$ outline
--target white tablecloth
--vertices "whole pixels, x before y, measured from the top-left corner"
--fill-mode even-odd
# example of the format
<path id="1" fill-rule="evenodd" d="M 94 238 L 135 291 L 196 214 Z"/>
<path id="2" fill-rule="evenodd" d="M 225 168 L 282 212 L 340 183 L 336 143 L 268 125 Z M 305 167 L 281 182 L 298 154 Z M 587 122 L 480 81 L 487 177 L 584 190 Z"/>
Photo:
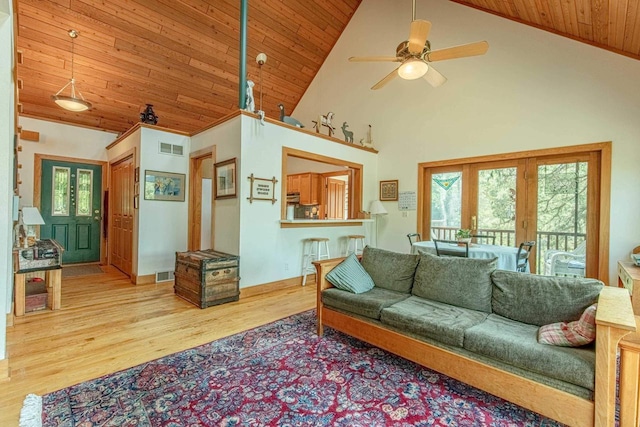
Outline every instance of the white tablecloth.
<path id="1" fill-rule="evenodd" d="M 489 259 L 498 257 L 497 266 L 498 269 L 516 271 L 516 259 L 518 251 L 518 248 L 506 246 L 479 244 L 469 244 L 469 258 L 476 258 Z M 436 254 L 434 241 L 421 241 L 413 244 L 412 249 L 412 253 L 418 253 L 418 250 L 431 253 Z"/>

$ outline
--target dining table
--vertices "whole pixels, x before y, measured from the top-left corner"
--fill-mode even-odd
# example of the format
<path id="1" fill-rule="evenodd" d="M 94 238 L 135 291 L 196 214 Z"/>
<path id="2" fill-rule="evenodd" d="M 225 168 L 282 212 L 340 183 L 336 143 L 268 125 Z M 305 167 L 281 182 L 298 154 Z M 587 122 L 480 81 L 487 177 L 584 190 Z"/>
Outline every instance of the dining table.
<path id="1" fill-rule="evenodd" d="M 509 246 L 493 245 L 486 244 L 470 243 L 468 257 L 473 258 L 486 259 L 497 258 L 497 269 L 505 270 L 516 271 L 518 248 Z M 432 240 L 415 242 L 412 245 L 412 253 L 418 253 L 421 251 L 429 253 L 436 254 L 435 244 Z M 445 243 L 445 245 L 457 245 L 452 243 Z M 527 265 L 527 272 L 529 270 Z"/>

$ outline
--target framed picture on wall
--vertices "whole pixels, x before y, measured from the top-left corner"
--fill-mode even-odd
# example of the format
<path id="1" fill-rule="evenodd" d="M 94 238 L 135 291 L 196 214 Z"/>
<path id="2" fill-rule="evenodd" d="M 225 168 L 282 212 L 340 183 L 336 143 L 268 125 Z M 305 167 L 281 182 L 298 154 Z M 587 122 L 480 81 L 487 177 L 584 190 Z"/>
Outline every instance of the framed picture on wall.
<path id="1" fill-rule="evenodd" d="M 237 197 L 236 172 L 236 158 L 227 160 L 214 164 L 214 189 L 215 199 L 233 198 Z"/>
<path id="2" fill-rule="evenodd" d="M 186 175 L 182 174 L 156 171 L 150 170 L 146 170 L 144 184 L 144 200 L 169 201 L 178 201 L 183 202 L 185 199 L 185 183 Z"/>
<path id="3" fill-rule="evenodd" d="M 380 181 L 379 198 L 380 201 L 398 201 L 398 180 L 388 180 L 386 181 Z"/>

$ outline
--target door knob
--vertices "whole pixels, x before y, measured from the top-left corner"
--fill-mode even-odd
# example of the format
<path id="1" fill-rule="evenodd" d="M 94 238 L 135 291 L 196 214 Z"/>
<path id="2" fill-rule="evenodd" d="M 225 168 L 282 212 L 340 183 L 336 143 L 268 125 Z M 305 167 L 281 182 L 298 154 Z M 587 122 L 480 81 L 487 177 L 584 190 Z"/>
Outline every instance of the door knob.
<path id="1" fill-rule="evenodd" d="M 100 220 L 100 217 L 99 216 L 95 216 L 94 219 L 98 221 Z"/>

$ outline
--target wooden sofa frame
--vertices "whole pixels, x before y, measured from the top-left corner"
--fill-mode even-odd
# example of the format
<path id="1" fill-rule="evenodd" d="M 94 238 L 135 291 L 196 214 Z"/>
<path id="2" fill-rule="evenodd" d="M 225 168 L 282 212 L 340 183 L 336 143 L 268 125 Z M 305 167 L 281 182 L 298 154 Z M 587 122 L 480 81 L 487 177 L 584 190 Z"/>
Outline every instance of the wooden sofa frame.
<path id="1" fill-rule="evenodd" d="M 334 286 L 326 280 L 326 274 L 345 258 L 336 258 L 314 262 L 317 273 L 317 334 L 323 336 L 323 326 L 327 326 L 482 390 L 570 426 L 609 427 L 614 426 L 616 389 L 616 355 L 619 340 L 637 329 L 629 295 L 627 289 L 605 286 L 600 294 L 596 316 L 596 368 L 594 401 L 586 399 L 500 369 L 388 329 L 383 326 L 365 321 L 322 305 L 321 291 Z"/>

